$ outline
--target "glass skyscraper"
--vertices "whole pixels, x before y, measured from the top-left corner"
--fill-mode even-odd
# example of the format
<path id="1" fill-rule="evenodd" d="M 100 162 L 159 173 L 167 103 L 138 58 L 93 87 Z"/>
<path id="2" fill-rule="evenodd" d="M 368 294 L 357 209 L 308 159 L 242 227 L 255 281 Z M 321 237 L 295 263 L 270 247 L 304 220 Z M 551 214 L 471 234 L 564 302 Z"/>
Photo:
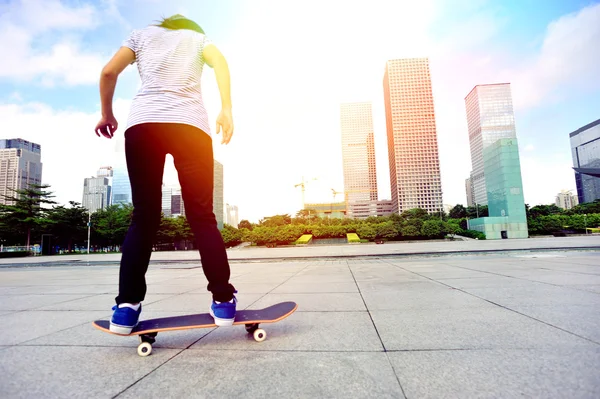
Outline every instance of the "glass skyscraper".
<path id="1" fill-rule="evenodd" d="M 488 203 L 483 155 L 484 149 L 500 139 L 509 138 L 516 138 L 516 133 L 510 85 L 509 83 L 498 84 L 476 85 L 465 99 L 472 166 L 472 171 L 470 177 L 472 200 L 474 204 L 484 205 Z"/>
<path id="2" fill-rule="evenodd" d="M 41 185 L 42 179 L 41 145 L 21 139 L 2 139 L 0 142 L 0 204 L 12 204 L 12 201 L 6 199 L 5 196 L 12 197 L 16 195 L 15 190 L 27 189 L 32 184 Z"/>
<path id="3" fill-rule="evenodd" d="M 473 171 L 471 172 L 470 183 L 473 203 L 480 205 L 488 204 L 489 217 L 474 219 L 469 221 L 469 228 L 485 233 L 487 239 L 528 238 L 528 233 L 519 154 L 512 103 L 510 84 L 478 85 L 465 97 Z M 469 186 L 467 192 L 469 196 Z"/>
<path id="4" fill-rule="evenodd" d="M 351 203 L 375 201 L 378 199 L 374 137 L 372 114 L 372 105 L 368 102 L 361 103 L 346 103 L 341 105 L 340 112 L 342 151 L 345 197 L 348 208 Z"/>
<path id="5" fill-rule="evenodd" d="M 599 119 L 571 133 L 570 138 L 577 192 L 579 203 L 591 202 L 600 199 L 600 119 Z"/>
<path id="6" fill-rule="evenodd" d="M 122 204 L 128 204 L 132 203 L 131 188 L 127 168 L 124 147 L 124 138 L 116 138 L 115 149 L 115 158 L 113 171 L 112 188 L 112 199 L 111 204 L 115 205 Z"/>

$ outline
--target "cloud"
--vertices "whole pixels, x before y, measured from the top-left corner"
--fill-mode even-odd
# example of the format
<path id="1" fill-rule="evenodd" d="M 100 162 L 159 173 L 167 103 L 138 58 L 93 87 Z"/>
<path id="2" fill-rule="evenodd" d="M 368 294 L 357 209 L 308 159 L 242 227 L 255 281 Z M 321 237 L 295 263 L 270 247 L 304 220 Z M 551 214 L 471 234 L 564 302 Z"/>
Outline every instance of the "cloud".
<path id="1" fill-rule="evenodd" d="M 530 59 L 516 71 L 507 72 L 506 77 L 512 75 L 515 106 L 521 109 L 538 106 L 545 102 L 552 101 L 561 97 L 563 92 L 572 92 L 576 90 L 590 93 L 600 88 L 599 70 L 600 60 L 600 3 L 583 8 L 577 12 L 566 15 L 548 25 L 539 53 Z"/>
<path id="2" fill-rule="evenodd" d="M 32 0 L 22 0 L 0 5 L 0 54 L 11 54 L 0 65 L 0 79 L 9 79 L 13 81 L 27 82 L 32 81 L 46 85 L 65 84 L 70 86 L 74 85 L 96 83 L 98 72 L 102 67 L 104 59 L 101 55 L 86 50 L 77 36 L 60 37 L 66 32 L 94 29 L 101 19 L 100 12 L 91 5 L 83 5 L 70 7 L 57 0 L 36 1 Z"/>

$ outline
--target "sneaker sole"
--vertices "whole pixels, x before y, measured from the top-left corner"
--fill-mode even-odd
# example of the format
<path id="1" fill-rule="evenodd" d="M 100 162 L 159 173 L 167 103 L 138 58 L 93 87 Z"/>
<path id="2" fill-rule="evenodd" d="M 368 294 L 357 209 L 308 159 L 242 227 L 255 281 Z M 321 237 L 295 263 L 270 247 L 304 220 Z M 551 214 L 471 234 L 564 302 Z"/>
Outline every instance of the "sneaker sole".
<path id="1" fill-rule="evenodd" d="M 131 327 L 118 325 L 111 322 L 109 328 L 111 332 L 119 334 L 128 335 L 129 335 L 135 326 Z"/>
<path id="2" fill-rule="evenodd" d="M 209 312 L 210 314 L 214 319 L 216 325 L 220 327 L 232 326 L 235 319 L 225 319 L 216 317 L 213 312 L 211 307 Z"/>

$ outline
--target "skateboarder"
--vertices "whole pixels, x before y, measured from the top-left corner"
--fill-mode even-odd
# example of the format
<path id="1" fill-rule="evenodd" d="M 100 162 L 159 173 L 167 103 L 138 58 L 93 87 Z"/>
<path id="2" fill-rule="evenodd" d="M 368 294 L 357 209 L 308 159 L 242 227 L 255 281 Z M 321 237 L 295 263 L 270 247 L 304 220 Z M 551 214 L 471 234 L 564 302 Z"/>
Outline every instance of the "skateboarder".
<path id="1" fill-rule="evenodd" d="M 221 53 L 195 22 L 178 14 L 162 20 L 160 24 L 133 31 L 102 71 L 100 81 L 102 117 L 95 129 L 97 135 L 112 139 L 118 126 L 111 106 L 118 75 L 130 64 L 136 62 L 141 79 L 141 87 L 132 102 L 125 133 L 125 152 L 134 208 L 132 219 L 122 250 L 119 281 L 119 291 L 110 324 L 110 331 L 128 335 L 138 322 L 146 292 L 145 276 L 151 255 L 153 241 L 161 221 L 161 193 L 165 156 L 169 153 L 174 157 L 186 210 L 186 215 L 194 234 L 208 284 L 207 288 L 214 297 L 209 311 L 218 326 L 232 325 L 236 309 L 235 289 L 229 282 L 230 270 L 224 244 L 213 211 L 213 152 L 207 113 L 201 95 L 201 75 L 204 64 L 214 69 L 222 103 L 222 108 L 216 122 L 216 134 L 222 133 L 221 144 L 228 144 L 233 134 L 232 107 L 230 96 L 230 77 L 227 62 Z"/>

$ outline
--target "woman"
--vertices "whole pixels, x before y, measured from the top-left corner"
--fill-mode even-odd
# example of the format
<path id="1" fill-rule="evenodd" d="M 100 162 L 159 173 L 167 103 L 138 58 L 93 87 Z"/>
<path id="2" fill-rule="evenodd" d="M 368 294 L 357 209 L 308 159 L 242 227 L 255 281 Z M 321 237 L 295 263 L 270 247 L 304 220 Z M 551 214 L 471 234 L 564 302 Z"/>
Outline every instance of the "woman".
<path id="1" fill-rule="evenodd" d="M 161 220 L 161 187 L 166 154 L 172 154 L 177 169 L 188 220 L 195 236 L 208 286 L 213 296 L 210 312 L 218 326 L 232 325 L 235 316 L 236 306 L 235 289 L 229 282 L 230 270 L 224 244 L 213 211 L 213 153 L 207 114 L 202 99 L 200 81 L 204 64 L 214 68 L 223 107 L 217 119 L 216 133 L 222 132 L 222 145 L 230 142 L 233 132 L 230 92 L 230 78 L 227 62 L 216 46 L 209 41 L 196 23 L 178 14 L 140 30 L 134 30 L 102 71 L 100 82 L 102 117 L 95 129 L 97 135 L 112 138 L 118 126 L 112 110 L 112 100 L 118 76 L 128 65 L 137 62 L 142 84 L 132 103 L 125 134 L 125 151 L 134 207 L 131 224 L 122 248 L 119 283 L 119 292 L 110 325 L 110 331 L 127 335 L 137 325 L 146 291 L 145 277 L 151 254 L 153 241 Z"/>

